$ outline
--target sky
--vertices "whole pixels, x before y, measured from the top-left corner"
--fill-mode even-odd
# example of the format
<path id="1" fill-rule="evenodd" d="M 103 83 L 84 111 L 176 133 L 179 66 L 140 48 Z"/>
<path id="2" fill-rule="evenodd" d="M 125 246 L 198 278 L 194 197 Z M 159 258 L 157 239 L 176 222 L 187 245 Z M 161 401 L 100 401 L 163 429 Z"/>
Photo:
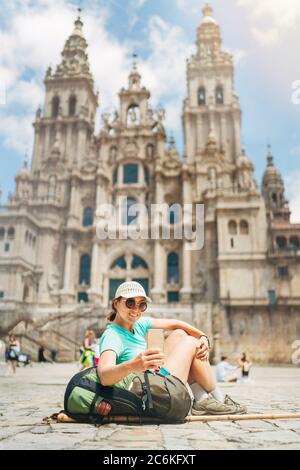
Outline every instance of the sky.
<path id="1" fill-rule="evenodd" d="M 174 133 L 179 150 L 183 155 L 183 138 L 181 122 L 182 103 L 186 93 L 186 59 L 195 51 L 196 29 L 201 22 L 204 0 L 11 0 L 0 0 L 0 189 L 2 193 L 2 204 L 6 201 L 8 193 L 14 191 L 14 177 L 23 164 L 25 158 L 31 159 L 34 135 L 32 125 L 37 107 L 44 104 L 44 79 L 46 70 L 50 64 L 54 69 L 60 62 L 60 55 L 66 40 L 72 33 L 78 7 L 82 8 L 85 36 L 89 44 L 88 54 L 96 88 L 100 91 L 100 108 L 97 121 L 97 131 L 101 124 L 101 113 L 108 111 L 113 112 L 118 106 L 118 92 L 127 82 L 132 63 L 132 55 L 136 52 L 143 83 L 151 92 L 151 102 L 154 107 L 163 106 L 166 110 L 166 124 L 168 136 Z M 247 153 L 255 165 L 255 175 L 260 185 L 266 165 L 267 146 L 271 145 L 276 165 L 283 176 L 292 214 L 292 222 L 300 222 L 300 30 L 297 26 L 300 20 L 300 0 L 211 0 L 215 18 L 221 27 L 224 48 L 233 54 L 235 62 L 235 87 L 240 98 L 243 115 L 242 139 Z"/>

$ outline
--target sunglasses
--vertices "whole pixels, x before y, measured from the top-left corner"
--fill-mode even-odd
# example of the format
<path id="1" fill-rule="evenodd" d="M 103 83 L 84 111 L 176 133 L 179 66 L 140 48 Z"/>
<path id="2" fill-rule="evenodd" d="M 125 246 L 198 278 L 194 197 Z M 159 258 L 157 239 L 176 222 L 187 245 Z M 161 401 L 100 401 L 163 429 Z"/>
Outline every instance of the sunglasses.
<path id="1" fill-rule="evenodd" d="M 145 312 L 147 308 L 147 302 L 145 301 L 143 301 L 138 304 L 136 303 L 134 298 L 131 298 L 125 299 L 124 298 L 121 300 L 125 301 L 125 304 L 128 309 L 135 309 L 137 306 L 140 312 Z"/>

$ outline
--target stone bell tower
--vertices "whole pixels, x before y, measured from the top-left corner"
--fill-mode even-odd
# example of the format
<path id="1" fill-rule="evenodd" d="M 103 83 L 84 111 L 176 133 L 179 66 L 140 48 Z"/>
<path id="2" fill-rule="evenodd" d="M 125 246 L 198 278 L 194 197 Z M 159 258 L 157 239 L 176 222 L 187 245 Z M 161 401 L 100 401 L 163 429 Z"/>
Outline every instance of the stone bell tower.
<path id="1" fill-rule="evenodd" d="M 88 56 L 86 51 L 88 46 L 82 30 L 83 24 L 79 16 L 75 22 L 74 31 L 66 42 L 62 55 L 62 61 L 53 74 L 51 67 L 48 68 L 45 79 L 45 97 L 44 110 L 38 109 L 34 125 L 35 131 L 35 142 L 32 169 L 34 173 L 42 171 L 53 162 L 53 168 L 60 164 L 68 167 L 75 166 L 80 167 L 87 155 L 89 148 L 89 143 L 94 133 L 94 120 L 98 103 L 97 96 L 94 91 L 94 82 L 90 70 Z"/>
<path id="2" fill-rule="evenodd" d="M 226 161 L 233 164 L 241 153 L 240 135 L 241 123 L 241 111 L 238 97 L 234 91 L 234 68 L 232 55 L 222 49 L 222 40 L 219 26 L 212 15 L 213 11 L 207 2 L 203 10 L 203 19 L 197 30 L 197 50 L 196 55 L 192 56 L 188 62 L 187 73 L 187 86 L 188 90 L 187 97 L 184 103 L 183 120 L 187 161 L 192 164 L 204 150 L 209 138 L 214 137 L 217 147 L 224 153 Z"/>

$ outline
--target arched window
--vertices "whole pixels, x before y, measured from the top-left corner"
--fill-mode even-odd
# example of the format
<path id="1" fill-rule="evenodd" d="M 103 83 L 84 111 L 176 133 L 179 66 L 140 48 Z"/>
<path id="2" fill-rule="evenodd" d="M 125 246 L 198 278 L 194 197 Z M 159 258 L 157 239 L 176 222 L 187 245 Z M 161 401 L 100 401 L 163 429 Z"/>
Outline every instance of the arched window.
<path id="1" fill-rule="evenodd" d="M 291 237 L 290 240 L 290 246 L 293 251 L 298 251 L 300 247 L 300 245 L 299 238 L 297 237 Z"/>
<path id="2" fill-rule="evenodd" d="M 131 263 L 131 268 L 134 269 L 141 267 L 141 268 L 148 269 L 148 266 L 146 262 L 141 258 L 137 256 L 133 256 L 132 265 Z"/>
<path id="3" fill-rule="evenodd" d="M 75 95 L 71 95 L 69 99 L 69 116 L 75 116 L 76 113 L 77 99 Z"/>
<path id="4" fill-rule="evenodd" d="M 57 118 L 58 114 L 59 114 L 60 98 L 57 96 L 55 96 L 52 100 L 52 116 L 53 118 Z"/>
<path id="5" fill-rule="evenodd" d="M 170 225 L 174 225 L 180 222 L 180 215 L 179 208 L 177 204 L 171 204 L 169 205 L 168 216 L 168 222 Z"/>
<path id="6" fill-rule="evenodd" d="M 122 221 L 123 225 L 135 225 L 137 224 L 138 214 L 135 214 L 134 211 L 133 207 L 136 203 L 137 205 L 137 200 L 134 198 L 126 198 L 124 201 L 123 205 L 122 216 Z"/>
<path id="7" fill-rule="evenodd" d="M 272 202 L 275 204 L 277 204 L 277 195 L 278 194 L 274 193 L 272 195 Z"/>
<path id="8" fill-rule="evenodd" d="M 204 87 L 200 87 L 198 90 L 198 105 L 201 106 L 206 105 L 206 91 Z"/>
<path id="9" fill-rule="evenodd" d="M 8 239 L 13 240 L 15 237 L 15 229 L 12 227 L 11 226 L 8 230 Z"/>
<path id="10" fill-rule="evenodd" d="M 287 245 L 287 239 L 284 237 L 280 236 L 276 238 L 276 244 L 278 249 L 282 250 L 286 249 Z"/>
<path id="11" fill-rule="evenodd" d="M 93 209 L 91 208 L 85 208 L 83 212 L 83 227 L 88 227 L 93 225 Z"/>
<path id="12" fill-rule="evenodd" d="M 124 256 L 123 256 L 119 258 L 115 261 L 113 263 L 111 266 L 111 269 L 117 268 L 118 267 L 125 270 L 126 268 L 126 261 Z"/>
<path id="13" fill-rule="evenodd" d="M 5 230 L 2 226 L 0 229 L 0 240 L 4 240 L 5 236 Z"/>
<path id="14" fill-rule="evenodd" d="M 84 284 L 88 285 L 90 284 L 91 270 L 91 257 L 88 255 L 82 255 L 80 259 L 80 269 L 79 284 Z"/>
<path id="15" fill-rule="evenodd" d="M 125 283 L 125 279 L 110 279 L 109 284 L 109 299 L 110 301 L 113 300 L 117 289 L 124 281 Z"/>
<path id="16" fill-rule="evenodd" d="M 134 184 L 138 183 L 138 165 L 136 164 L 127 164 L 125 165 L 124 166 L 124 172 L 123 183 L 126 184 Z"/>
<path id="17" fill-rule="evenodd" d="M 237 235 L 237 225 L 236 221 L 233 221 L 233 220 L 229 222 L 228 226 L 229 234 L 232 235 Z"/>
<path id="18" fill-rule="evenodd" d="M 168 275 L 167 273 L 168 283 L 171 284 L 178 284 L 179 282 L 179 258 L 177 254 L 173 252 L 174 253 L 169 254 L 167 260 L 167 269 Z"/>
<path id="19" fill-rule="evenodd" d="M 224 104 L 224 94 L 223 87 L 220 85 L 216 87 L 216 104 Z"/>
<path id="20" fill-rule="evenodd" d="M 240 223 L 240 232 L 242 235 L 246 235 L 249 234 L 249 225 L 247 221 L 243 220 Z"/>

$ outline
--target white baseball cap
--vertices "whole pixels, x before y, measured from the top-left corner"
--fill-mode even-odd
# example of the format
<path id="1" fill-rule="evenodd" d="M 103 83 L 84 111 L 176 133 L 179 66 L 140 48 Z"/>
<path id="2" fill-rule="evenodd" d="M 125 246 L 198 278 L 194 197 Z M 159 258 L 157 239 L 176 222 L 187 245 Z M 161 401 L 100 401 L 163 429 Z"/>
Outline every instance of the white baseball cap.
<path id="1" fill-rule="evenodd" d="M 145 297 L 145 298 L 148 302 L 152 302 L 152 300 L 147 296 L 145 291 L 143 287 L 140 283 L 133 281 L 129 281 L 131 282 L 125 282 L 120 285 L 117 290 L 114 298 L 122 297 L 128 299 L 128 298 L 141 297 Z"/>

